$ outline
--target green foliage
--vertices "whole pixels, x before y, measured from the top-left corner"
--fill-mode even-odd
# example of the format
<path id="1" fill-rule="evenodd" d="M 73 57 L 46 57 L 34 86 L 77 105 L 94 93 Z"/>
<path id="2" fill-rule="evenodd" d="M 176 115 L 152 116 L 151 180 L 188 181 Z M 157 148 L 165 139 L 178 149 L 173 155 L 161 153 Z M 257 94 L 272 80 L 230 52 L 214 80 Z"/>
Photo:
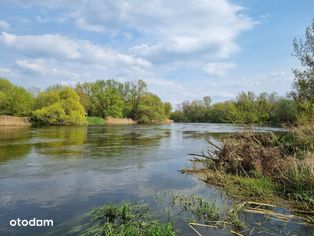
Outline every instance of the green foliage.
<path id="1" fill-rule="evenodd" d="M 125 117 L 134 119 L 141 123 L 150 123 L 153 121 L 160 121 L 167 118 L 171 110 L 171 104 L 169 103 L 162 104 L 160 98 L 147 92 L 147 87 L 144 81 L 140 80 L 136 83 L 121 83 L 114 80 L 100 80 L 93 83 L 84 83 L 76 85 L 76 90 L 80 98 L 80 101 L 89 116 L 95 116 L 104 118 L 108 116 L 116 118 Z"/>
<path id="2" fill-rule="evenodd" d="M 79 102 L 79 97 L 74 90 L 68 87 L 57 88 L 49 89 L 47 91 L 40 93 L 38 97 L 37 96 L 36 106 L 38 109 L 33 112 L 33 120 L 37 123 L 47 125 L 78 125 L 85 124 L 86 122 L 85 114 L 83 106 Z"/>
<path id="3" fill-rule="evenodd" d="M 167 117 L 169 117 L 172 109 L 172 107 L 171 103 L 167 102 L 165 102 L 164 105 L 164 112 Z"/>
<path id="4" fill-rule="evenodd" d="M 236 185 L 237 184 L 241 190 L 239 190 L 244 192 L 248 195 L 252 197 L 269 197 L 273 195 L 275 190 L 276 186 L 272 181 L 271 179 L 265 176 L 260 176 L 253 178 L 244 177 L 240 176 L 233 177 Z"/>
<path id="5" fill-rule="evenodd" d="M 172 236 L 176 235 L 172 225 L 168 223 L 166 224 L 162 224 L 156 221 L 148 212 L 148 208 L 144 205 L 134 204 L 129 204 L 124 202 L 120 205 L 106 205 L 102 207 L 98 208 L 94 210 L 90 213 L 91 219 L 91 224 L 90 226 L 83 235 L 116 236 Z"/>
<path id="6" fill-rule="evenodd" d="M 272 115 L 271 113 L 272 118 L 275 123 L 289 123 L 294 124 L 297 120 L 297 114 L 298 112 L 297 108 L 297 104 L 292 100 L 285 98 L 283 98 L 279 100 L 273 110 Z"/>
<path id="7" fill-rule="evenodd" d="M 91 95 L 89 99 L 90 101 L 90 114 L 94 116 L 98 116 L 104 118 L 108 116 L 117 117 L 122 117 L 123 115 L 124 104 L 123 97 L 118 88 L 119 83 L 111 80 L 105 81 L 101 80 L 91 84 Z"/>
<path id="8" fill-rule="evenodd" d="M 299 39 L 300 40 L 295 39 L 293 44 L 294 48 L 295 56 L 300 60 L 301 64 L 304 68 L 303 70 L 295 69 L 294 72 L 295 77 L 294 84 L 294 91 L 291 92 L 291 95 L 298 104 L 299 111 L 301 114 L 299 115 L 302 122 L 314 122 L 314 18 L 312 24 L 306 28 L 305 36 L 305 40 Z"/>
<path id="9" fill-rule="evenodd" d="M 294 84 L 295 90 L 291 93 L 294 98 L 299 102 L 309 102 L 314 103 L 314 18 L 312 24 L 306 28 L 305 36 L 305 40 L 299 39 L 300 40 L 295 39 L 293 44 L 294 48 L 295 56 L 299 59 L 301 63 L 305 70 L 300 70 L 296 69 L 294 70 L 295 78 Z"/>
<path id="10" fill-rule="evenodd" d="M 163 104 L 158 96 L 154 94 L 150 93 L 145 93 L 141 98 L 137 107 L 136 115 L 136 119 L 139 123 L 143 123 L 158 122 L 165 120 L 166 118 L 165 112 Z"/>
<path id="11" fill-rule="evenodd" d="M 296 103 L 292 100 L 277 97 L 273 94 L 262 93 L 258 96 L 251 92 L 246 92 L 248 93 L 241 92 L 238 96 L 235 101 L 229 101 L 212 104 L 209 97 L 204 97 L 203 100 L 197 100 L 190 102 L 184 102 L 170 116 L 174 121 L 181 122 L 203 122 L 248 124 L 255 123 L 259 124 L 266 123 L 295 123 L 297 114 Z"/>
<path id="12" fill-rule="evenodd" d="M 103 125 L 105 124 L 105 120 L 99 117 L 94 117 L 88 116 L 87 119 L 87 124 L 90 125 Z"/>
<path id="13" fill-rule="evenodd" d="M 29 115 L 31 112 L 33 108 L 34 100 L 30 93 L 28 91 L 21 87 L 16 86 L 11 83 L 7 80 L 3 79 L 0 78 L 0 115 L 25 116 Z"/>

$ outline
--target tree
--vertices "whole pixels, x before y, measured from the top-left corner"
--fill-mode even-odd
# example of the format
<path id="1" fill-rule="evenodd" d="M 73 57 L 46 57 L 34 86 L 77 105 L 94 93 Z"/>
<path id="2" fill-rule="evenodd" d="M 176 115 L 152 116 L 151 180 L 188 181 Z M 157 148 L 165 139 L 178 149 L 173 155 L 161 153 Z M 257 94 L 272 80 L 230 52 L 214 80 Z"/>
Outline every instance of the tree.
<path id="1" fill-rule="evenodd" d="M 0 78 L 0 114 L 4 115 L 21 116 L 26 116 L 30 114 L 33 108 L 34 100 L 31 94 L 25 89 L 21 87 L 16 86 L 7 80 L 5 79 Z"/>
<path id="2" fill-rule="evenodd" d="M 297 118 L 297 105 L 294 100 L 285 98 L 281 98 L 276 104 L 276 105 L 272 112 L 272 122 L 275 123 L 288 123 L 292 124 L 296 122 Z"/>
<path id="3" fill-rule="evenodd" d="M 293 71 L 295 76 L 294 85 L 294 91 L 290 94 L 298 104 L 299 112 L 300 110 L 299 120 L 307 122 L 314 122 L 314 18 L 312 24 L 306 28 L 305 36 L 305 40 L 299 39 L 300 40 L 295 39 L 293 44 L 294 48 L 294 54 L 300 61 L 304 69 L 294 69 Z"/>
<path id="4" fill-rule="evenodd" d="M 37 109 L 33 113 L 32 119 L 36 122 L 40 124 L 49 125 L 80 125 L 86 123 L 86 119 L 84 110 L 83 106 L 79 103 L 79 97 L 76 92 L 72 88 L 66 87 L 54 87 L 47 90 L 39 94 L 36 101 Z"/>
<path id="5" fill-rule="evenodd" d="M 145 123 L 160 122 L 166 119 L 165 111 L 164 108 L 163 104 L 158 96 L 154 94 L 146 92 L 147 93 L 142 94 L 137 109 L 136 116 L 136 120 L 140 123 Z"/>
<path id="6" fill-rule="evenodd" d="M 165 102 L 164 105 L 164 110 L 165 114 L 167 117 L 168 118 L 169 118 L 172 108 L 172 107 L 171 103 L 167 102 Z"/>
<path id="7" fill-rule="evenodd" d="M 136 119 L 138 112 L 138 108 L 141 101 L 142 97 L 147 91 L 147 87 L 146 83 L 142 80 L 138 80 L 136 84 L 134 83 L 130 84 L 130 87 L 129 92 L 126 97 L 126 104 L 125 115 L 133 119 Z"/>
<path id="8" fill-rule="evenodd" d="M 103 81 L 105 80 L 99 80 L 91 85 L 90 106 L 90 114 L 94 116 L 98 116 L 104 118 L 108 116 L 117 117 L 123 117 L 124 103 L 123 98 L 121 93 L 119 90 L 119 83 L 115 81 L 111 80 Z"/>
<path id="9" fill-rule="evenodd" d="M 307 102 L 314 103 L 314 18 L 312 24 L 306 28 L 305 37 L 305 41 L 301 40 L 294 39 L 294 44 L 293 42 L 295 56 L 300 60 L 301 64 L 304 68 L 303 70 L 295 69 L 293 71 L 295 76 L 294 85 L 295 90 L 291 94 L 296 101 L 301 102 Z"/>

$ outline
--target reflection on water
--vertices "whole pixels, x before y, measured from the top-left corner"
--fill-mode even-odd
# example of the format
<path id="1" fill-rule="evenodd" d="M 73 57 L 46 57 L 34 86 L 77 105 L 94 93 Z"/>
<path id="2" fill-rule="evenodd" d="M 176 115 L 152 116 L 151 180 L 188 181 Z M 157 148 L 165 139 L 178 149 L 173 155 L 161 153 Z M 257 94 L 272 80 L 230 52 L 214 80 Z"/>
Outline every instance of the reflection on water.
<path id="1" fill-rule="evenodd" d="M 219 124 L 173 124 L 169 125 L 102 126 L 80 127 L 10 128 L 0 128 L 0 235 L 42 235 L 50 232 L 50 235 L 61 235 L 68 231 L 81 220 L 79 216 L 93 208 L 110 202 L 119 202 L 123 200 L 142 200 L 156 207 L 155 200 L 156 194 L 165 192 L 198 194 L 224 205 L 228 200 L 220 190 L 215 187 L 207 185 L 192 176 L 183 175 L 176 171 L 187 165 L 189 157 L 187 153 L 200 151 L 206 144 L 205 139 L 209 137 L 216 138 L 215 134 L 242 131 L 244 127 Z M 53 219 L 55 224 L 54 229 L 44 228 L 9 228 L 9 220 L 19 218 L 29 219 L 34 217 L 42 219 Z M 175 222 L 181 229 L 182 235 L 192 235 L 186 224 Z M 310 231 L 306 227 L 299 232 L 306 236 Z"/>
<path id="2" fill-rule="evenodd" d="M 9 126 L 0 126 L 0 164 L 9 160 L 21 158 L 28 154 L 31 150 L 32 146 L 28 142 L 31 138 L 31 134 L 30 129 L 29 127 L 17 126 L 13 127 Z"/>

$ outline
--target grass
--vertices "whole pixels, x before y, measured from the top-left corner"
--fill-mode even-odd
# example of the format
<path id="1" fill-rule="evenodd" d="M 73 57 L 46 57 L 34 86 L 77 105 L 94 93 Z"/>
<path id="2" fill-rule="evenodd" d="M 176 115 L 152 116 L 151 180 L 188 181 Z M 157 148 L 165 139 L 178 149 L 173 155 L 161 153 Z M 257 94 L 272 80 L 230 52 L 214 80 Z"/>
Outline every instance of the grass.
<path id="1" fill-rule="evenodd" d="M 220 227 L 229 228 L 235 230 L 240 230 L 244 228 L 245 224 L 240 219 L 240 215 L 242 212 L 242 206 L 235 204 L 230 207 L 230 206 L 219 207 L 215 202 L 211 202 L 200 197 L 194 195 L 190 196 L 183 194 L 178 194 L 173 196 L 172 201 L 172 207 L 177 209 L 180 213 L 184 212 L 189 213 L 188 218 L 189 216 L 188 222 L 193 223 L 197 222 L 202 224 Z"/>
<path id="2" fill-rule="evenodd" d="M 274 193 L 276 189 L 276 184 L 274 184 L 270 178 L 265 176 L 260 176 L 252 178 L 245 177 L 241 176 L 230 176 L 232 184 L 240 186 L 239 187 L 239 191 L 245 193 L 251 197 L 256 198 L 267 198 L 273 196 Z M 230 179 L 229 182 L 230 184 Z"/>
<path id="3" fill-rule="evenodd" d="M 99 117 L 93 117 L 89 116 L 88 118 L 87 116 L 87 121 L 88 125 L 103 125 L 105 124 L 105 120 Z"/>
<path id="4" fill-rule="evenodd" d="M 141 204 L 132 204 L 124 202 L 122 204 L 116 205 L 109 204 L 102 207 L 97 208 L 90 213 L 91 220 L 90 225 L 87 229 L 83 234 L 85 236 L 175 236 L 176 234 L 173 226 L 169 223 L 164 224 L 160 223 L 149 214 L 149 209 L 145 205 Z"/>

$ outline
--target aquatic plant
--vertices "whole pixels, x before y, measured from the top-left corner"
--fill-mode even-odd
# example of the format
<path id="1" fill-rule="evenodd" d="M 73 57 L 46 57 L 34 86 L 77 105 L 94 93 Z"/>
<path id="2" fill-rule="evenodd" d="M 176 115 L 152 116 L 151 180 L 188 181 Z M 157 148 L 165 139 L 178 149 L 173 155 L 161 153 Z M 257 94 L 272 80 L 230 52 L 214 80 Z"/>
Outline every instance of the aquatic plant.
<path id="1" fill-rule="evenodd" d="M 91 220 L 90 225 L 83 234 L 85 236 L 91 235 L 96 236 L 172 236 L 176 235 L 175 231 L 173 227 L 170 223 L 160 223 L 149 214 L 149 210 L 147 206 L 143 204 L 132 204 L 124 202 L 118 205 L 114 205 L 110 204 L 97 208 L 90 213 Z"/>

